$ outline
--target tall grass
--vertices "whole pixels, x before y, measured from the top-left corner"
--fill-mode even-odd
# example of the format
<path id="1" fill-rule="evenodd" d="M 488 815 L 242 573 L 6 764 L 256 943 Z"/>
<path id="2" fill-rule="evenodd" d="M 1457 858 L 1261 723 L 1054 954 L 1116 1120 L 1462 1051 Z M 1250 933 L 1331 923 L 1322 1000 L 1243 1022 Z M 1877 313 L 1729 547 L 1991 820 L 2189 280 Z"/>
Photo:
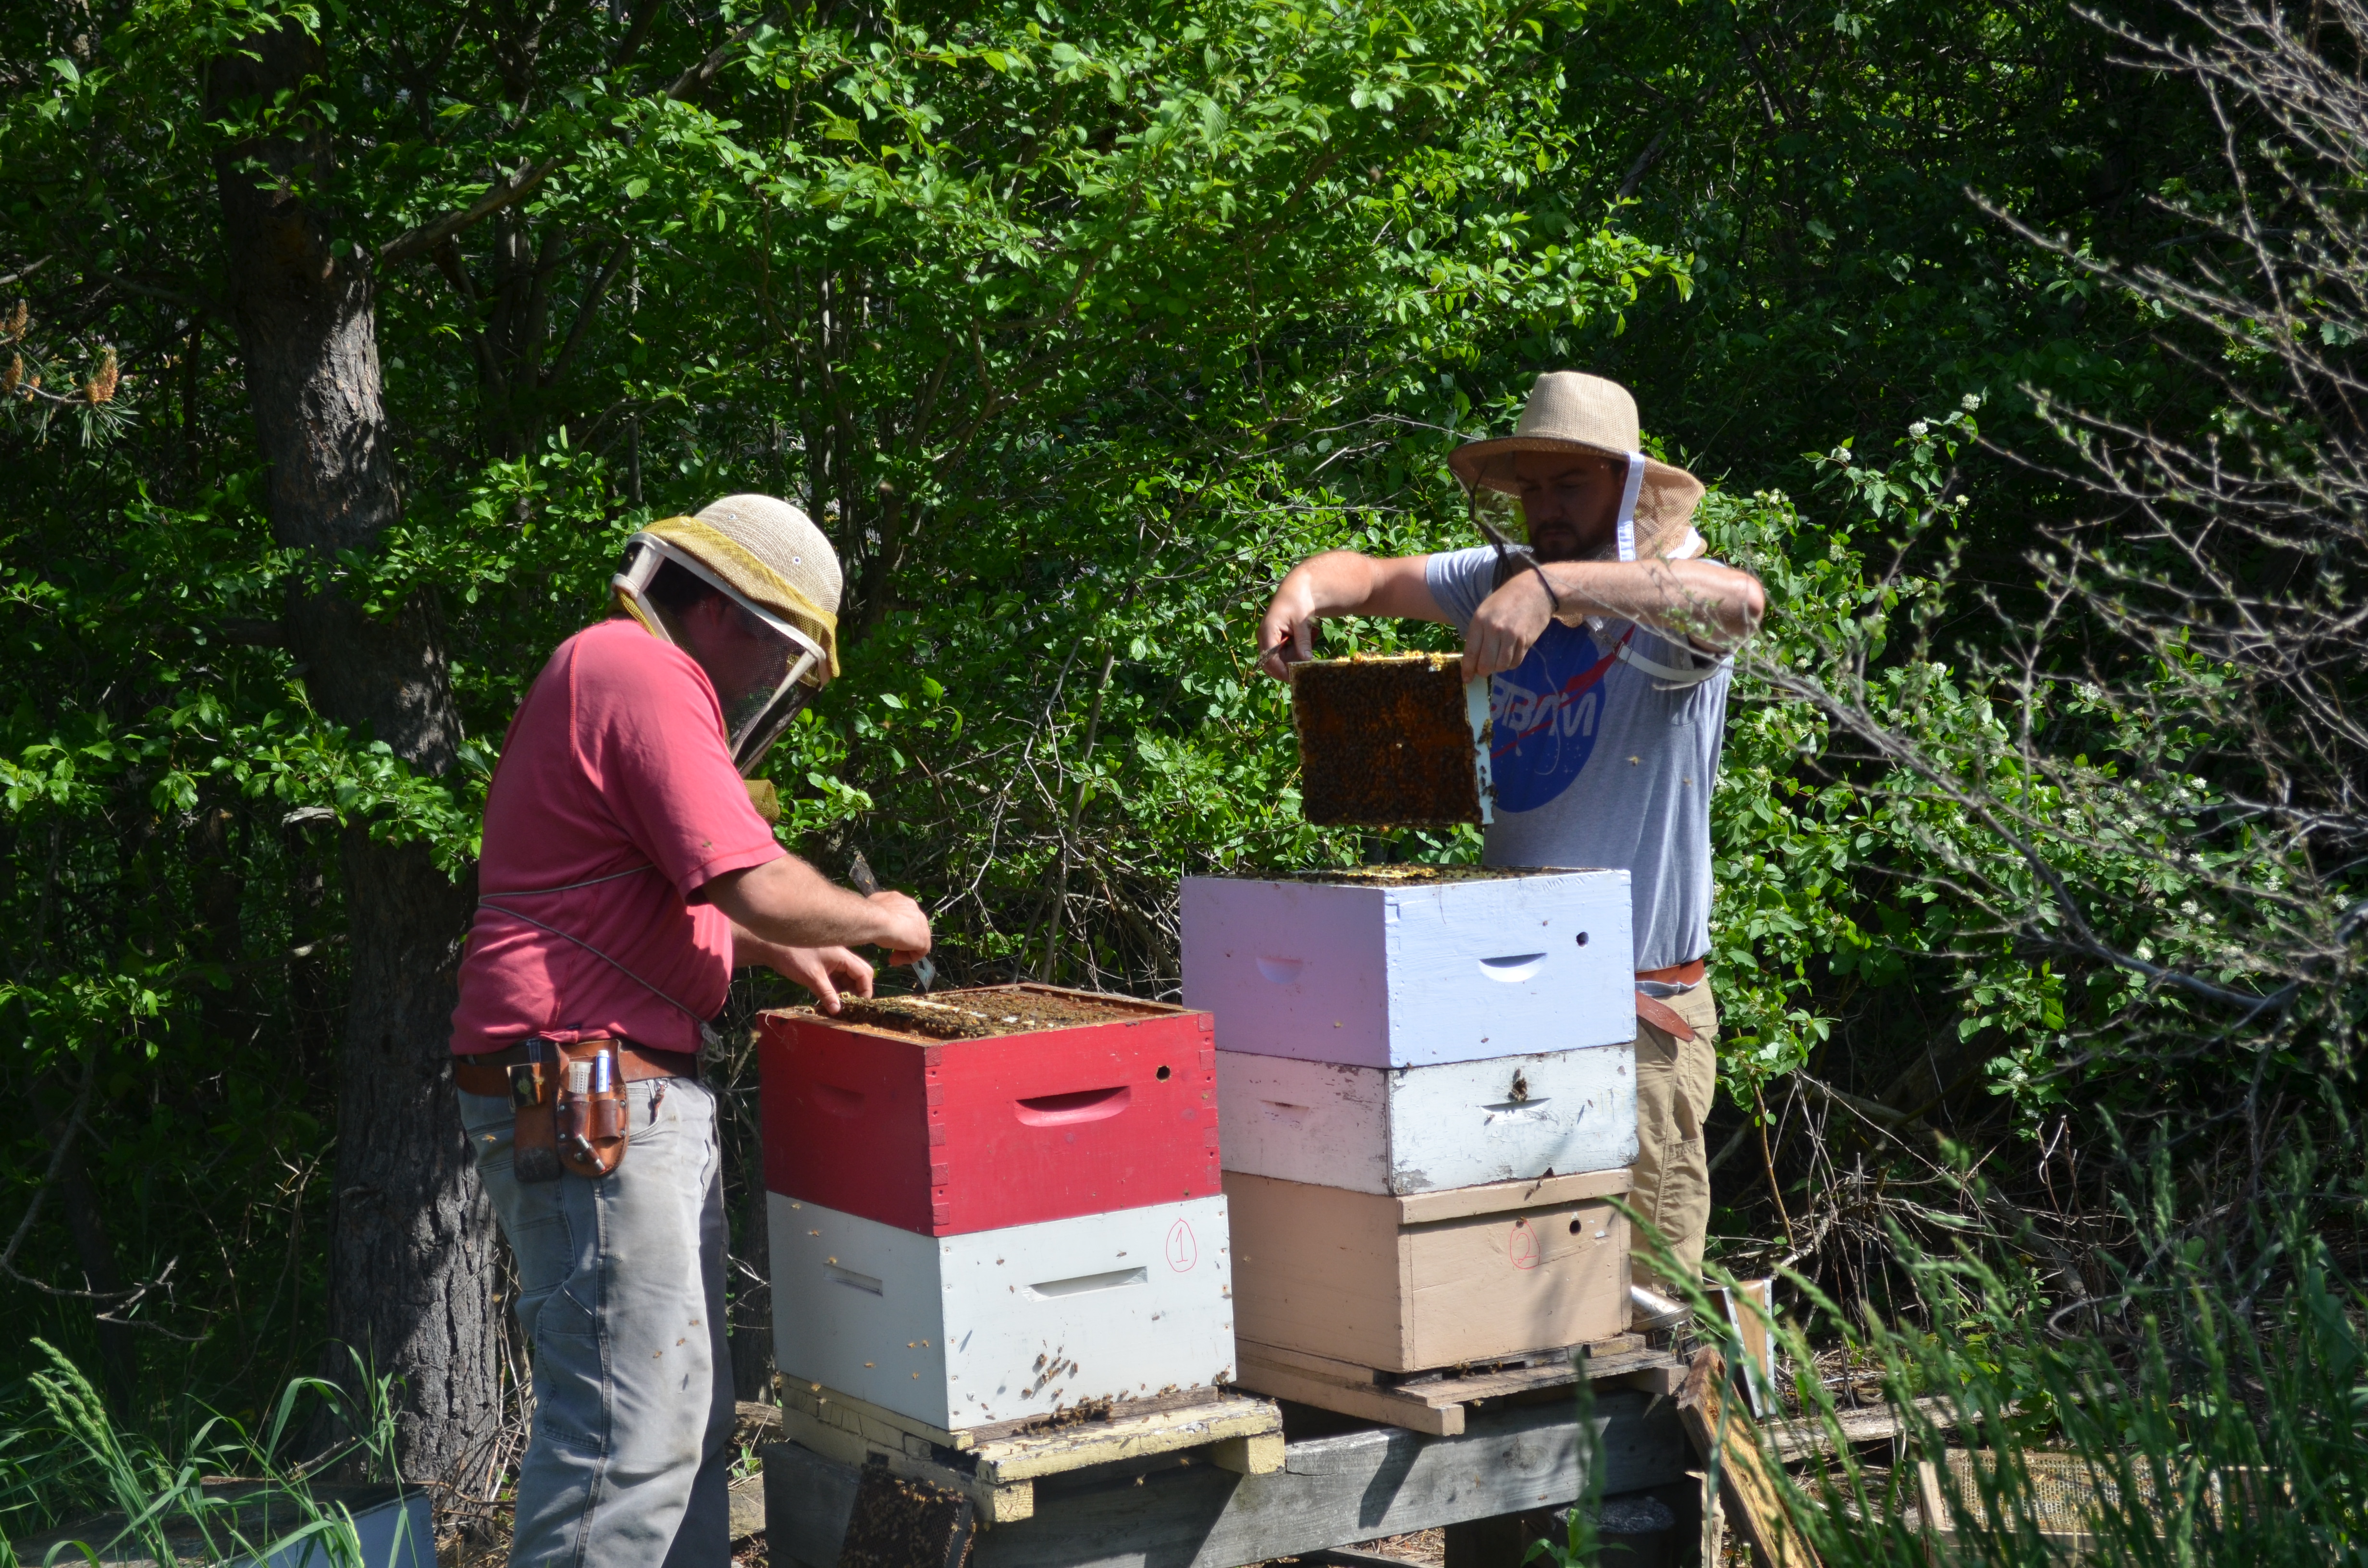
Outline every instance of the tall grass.
<path id="1" fill-rule="evenodd" d="M 16 1545 L 92 1516 L 102 1520 L 82 1539 L 55 1546 L 30 1562 L 75 1563 L 97 1553 L 136 1548 L 160 1562 L 268 1560 L 278 1552 L 310 1564 L 359 1565 L 361 1550 L 351 1515 L 342 1504 L 316 1495 L 315 1480 L 339 1469 L 370 1481 L 395 1482 L 393 1379 L 357 1378 L 359 1398 L 324 1380 L 306 1378 L 290 1381 L 262 1425 L 252 1430 L 227 1416 L 210 1415 L 181 1441 L 169 1443 L 118 1427 L 88 1379 L 57 1348 L 36 1340 L 48 1367 L 29 1376 L 16 1406 L 0 1415 L 0 1566 L 15 1568 L 23 1561 Z M 302 1432 L 320 1415 L 350 1437 L 299 1463 L 288 1458 Z M 236 1477 L 243 1485 L 207 1484 L 213 1477 Z"/>
<path id="2" fill-rule="evenodd" d="M 2254 1303 L 2237 1299 L 2192 1245 L 2170 1256 L 2162 1284 L 2133 1303 L 2126 1332 L 2100 1327 L 2060 1335 L 1992 1269 L 1973 1259 L 1907 1258 L 1933 1300 L 1945 1290 L 1975 1303 L 1971 1319 L 1923 1333 L 1877 1324 L 1854 1326 L 1854 1349 L 1882 1365 L 1884 1392 L 1896 1403 L 1934 1396 L 1955 1419 L 1950 1428 L 1917 1411 L 1906 1437 L 1908 1460 L 1944 1467 L 1950 1447 L 1982 1451 L 1972 1504 L 1943 1487 L 1957 1562 L 2019 1565 L 2062 1560 L 2042 1530 L 2032 1456 L 2066 1455 L 2096 1491 L 2079 1555 L 2090 1562 L 2131 1565 L 2368 1563 L 2368 1302 L 2316 1235 L 2288 1233 L 2275 1293 Z M 1880 1476 L 1839 1440 L 1831 1392 L 1813 1375 L 1793 1381 L 1811 1415 L 1833 1435 L 1837 1452 L 1804 1480 L 1795 1497 L 1799 1520 L 1827 1562 L 1839 1565 L 1925 1562 L 1926 1542 L 1905 1524 L 1908 1465 Z M 1806 1345 L 1797 1330 L 1787 1336 L 1797 1366 L 1806 1366 Z M 1816 1302 L 1830 1323 L 1841 1324 L 1830 1302 Z"/>
<path id="3" fill-rule="evenodd" d="M 2326 1180 L 2324 1166 L 2305 1149 L 2294 1153 L 2266 1198 L 2232 1223 L 2180 1221 L 2167 1162 L 2128 1165 L 2132 1190 L 2120 1206 L 2135 1238 L 2109 1299 L 2050 1302 L 2006 1254 L 1938 1256 L 1895 1230 L 1892 1246 L 1922 1322 L 1850 1314 L 1800 1275 L 1783 1277 L 1793 1305 L 1770 1326 L 1788 1366 L 1795 1433 L 1821 1436 L 1823 1453 L 1785 1471 L 1770 1431 L 1731 1419 L 1724 1440 L 1760 1443 L 1793 1521 L 1827 1568 L 1928 1568 L 1945 1562 L 2007 1568 L 2078 1562 L 2121 1568 L 2368 1568 L 2368 1297 L 2328 1237 L 2360 1239 L 2364 1195 L 2356 1174 Z M 1848 1440 L 1834 1391 L 1818 1373 L 1838 1348 L 1877 1377 L 1883 1397 L 1907 1418 L 1899 1445 L 1885 1453 Z M 1922 1517 L 1916 1468 L 1929 1462 L 1945 1475 L 1951 1450 L 1976 1455 L 1973 1499 L 1941 1487 L 1945 1532 Z M 2071 1470 L 2093 1494 L 2074 1542 L 2040 1501 L 2051 1477 Z M 1531 1549 L 1564 1568 L 1595 1562 L 1591 1495 L 1571 1519 L 1568 1538 Z M 1695 1292 L 1697 1332 L 1725 1346 L 1730 1380 L 1755 1378 L 1721 1312 Z M 1729 1387 L 1729 1412 L 1748 1409 L 1741 1388 Z"/>
<path id="4" fill-rule="evenodd" d="M 1791 1499 L 1796 1519 L 1825 1562 L 1841 1568 L 1941 1562 L 2016 1566 L 2066 1561 L 2066 1542 L 2044 1531 L 2037 1466 L 2082 1474 L 2092 1490 L 2078 1560 L 2135 1568 L 2368 1562 L 2368 1296 L 2343 1268 L 2313 1217 L 2330 1214 L 2356 1228 L 2357 1206 L 2312 1183 L 2292 1182 L 2233 1235 L 2184 1229 L 2157 1203 L 2141 1228 L 2143 1275 L 2129 1270 L 2110 1301 L 2051 1304 L 2007 1268 L 1967 1253 L 1940 1257 L 1896 1237 L 1896 1257 L 1934 1319 L 1921 1326 L 1850 1317 L 1803 1278 L 1789 1281 L 1805 1309 L 1779 1328 L 1805 1422 L 1823 1429 L 1831 1452 L 1796 1480 Z M 1816 1373 L 1811 1341 L 1847 1344 L 1855 1363 L 1878 1367 L 1884 1396 L 1910 1413 L 1899 1465 L 1865 1458 L 1842 1440 L 1834 1392 Z M 1941 1488 L 1953 1538 L 1944 1560 L 1909 1513 L 1918 1462 L 1945 1468 L 1950 1449 L 1976 1451 L 1975 1500 Z M 2144 1185 L 2168 1192 L 2169 1173 L 2157 1167 Z"/>

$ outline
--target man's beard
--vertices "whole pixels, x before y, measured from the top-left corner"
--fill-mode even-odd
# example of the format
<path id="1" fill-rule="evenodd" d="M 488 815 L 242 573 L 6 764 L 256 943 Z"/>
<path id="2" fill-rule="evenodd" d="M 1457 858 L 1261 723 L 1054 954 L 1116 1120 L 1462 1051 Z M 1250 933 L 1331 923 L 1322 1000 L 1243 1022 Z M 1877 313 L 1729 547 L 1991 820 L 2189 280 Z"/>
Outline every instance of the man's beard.
<path id="1" fill-rule="evenodd" d="M 1611 559 L 1613 544 L 1609 539 L 1592 550 L 1586 548 L 1579 530 L 1565 525 L 1557 525 L 1531 534 L 1529 543 L 1533 558 L 1543 563 L 1583 562 Z"/>

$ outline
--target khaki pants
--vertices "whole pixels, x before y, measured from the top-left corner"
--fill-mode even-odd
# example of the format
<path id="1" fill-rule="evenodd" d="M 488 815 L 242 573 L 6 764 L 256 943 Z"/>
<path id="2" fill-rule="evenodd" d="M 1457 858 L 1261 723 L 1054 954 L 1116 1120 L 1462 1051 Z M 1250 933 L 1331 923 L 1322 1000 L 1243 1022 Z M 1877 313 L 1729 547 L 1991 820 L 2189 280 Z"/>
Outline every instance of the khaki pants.
<path id="1" fill-rule="evenodd" d="M 1640 1219 L 1656 1229 L 1685 1278 L 1698 1279 L 1710 1207 L 1710 1186 L 1703 1131 L 1716 1085 L 1715 1035 L 1718 1014 L 1708 978 L 1688 992 L 1664 999 L 1667 1006 L 1695 1028 L 1695 1040 L 1684 1042 L 1639 1018 L 1635 1044 L 1638 1149 L 1628 1201 Z M 1633 1274 L 1638 1284 L 1656 1285 L 1659 1273 L 1649 1241 L 1640 1233 L 1634 1240 Z"/>

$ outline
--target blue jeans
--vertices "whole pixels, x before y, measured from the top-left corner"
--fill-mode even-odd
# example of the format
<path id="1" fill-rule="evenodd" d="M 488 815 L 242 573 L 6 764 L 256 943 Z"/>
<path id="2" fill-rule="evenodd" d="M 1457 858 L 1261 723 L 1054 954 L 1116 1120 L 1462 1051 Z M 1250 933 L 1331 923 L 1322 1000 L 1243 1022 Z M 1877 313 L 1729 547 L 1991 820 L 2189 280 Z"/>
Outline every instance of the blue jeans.
<path id="1" fill-rule="evenodd" d="M 724 1221 L 715 1097 L 693 1079 L 652 1079 L 627 1085 L 631 1142 L 618 1171 L 596 1182 L 568 1173 L 553 1182 L 522 1186 L 512 1176 L 513 1114 L 507 1099 L 461 1093 L 461 1112 L 479 1174 L 516 1258 L 520 1286 L 514 1310 L 533 1351 L 534 1426 L 518 1478 L 512 1564 L 519 1568 L 723 1568 L 730 1560 L 727 1483 L 734 1403 L 723 1304 Z"/>

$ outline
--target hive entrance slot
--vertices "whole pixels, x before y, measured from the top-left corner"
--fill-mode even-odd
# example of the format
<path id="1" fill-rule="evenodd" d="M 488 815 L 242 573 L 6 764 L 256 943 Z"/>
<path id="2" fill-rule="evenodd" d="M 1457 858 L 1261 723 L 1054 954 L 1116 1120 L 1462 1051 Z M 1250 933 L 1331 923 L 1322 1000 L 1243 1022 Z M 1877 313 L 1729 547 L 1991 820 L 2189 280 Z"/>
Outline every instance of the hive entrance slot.
<path id="1" fill-rule="evenodd" d="M 1124 1111 L 1131 1099 L 1131 1087 L 1118 1086 L 1020 1098 L 1015 1101 L 1015 1115 L 1022 1123 L 1033 1126 L 1064 1125 L 1103 1119 Z"/>
<path id="2" fill-rule="evenodd" d="M 1547 955 L 1542 952 L 1481 959 L 1479 962 L 1481 973 L 1486 978 L 1502 983 L 1518 983 L 1531 978 L 1544 963 Z"/>
<path id="3" fill-rule="evenodd" d="M 834 1282 L 877 1296 L 884 1296 L 884 1283 L 881 1278 L 863 1274 L 834 1265 L 825 1266 L 825 1275 Z"/>
<path id="4" fill-rule="evenodd" d="M 845 1118 L 852 1118 L 859 1115 L 866 1096 L 860 1092 L 832 1085 L 816 1082 L 814 1086 L 817 1105 L 827 1113 Z"/>
<path id="5" fill-rule="evenodd" d="M 1033 1284 L 1026 1288 L 1032 1295 L 1042 1298 L 1061 1298 L 1148 1283 L 1147 1269 L 1142 1266 L 1129 1269 L 1110 1271 Z"/>

